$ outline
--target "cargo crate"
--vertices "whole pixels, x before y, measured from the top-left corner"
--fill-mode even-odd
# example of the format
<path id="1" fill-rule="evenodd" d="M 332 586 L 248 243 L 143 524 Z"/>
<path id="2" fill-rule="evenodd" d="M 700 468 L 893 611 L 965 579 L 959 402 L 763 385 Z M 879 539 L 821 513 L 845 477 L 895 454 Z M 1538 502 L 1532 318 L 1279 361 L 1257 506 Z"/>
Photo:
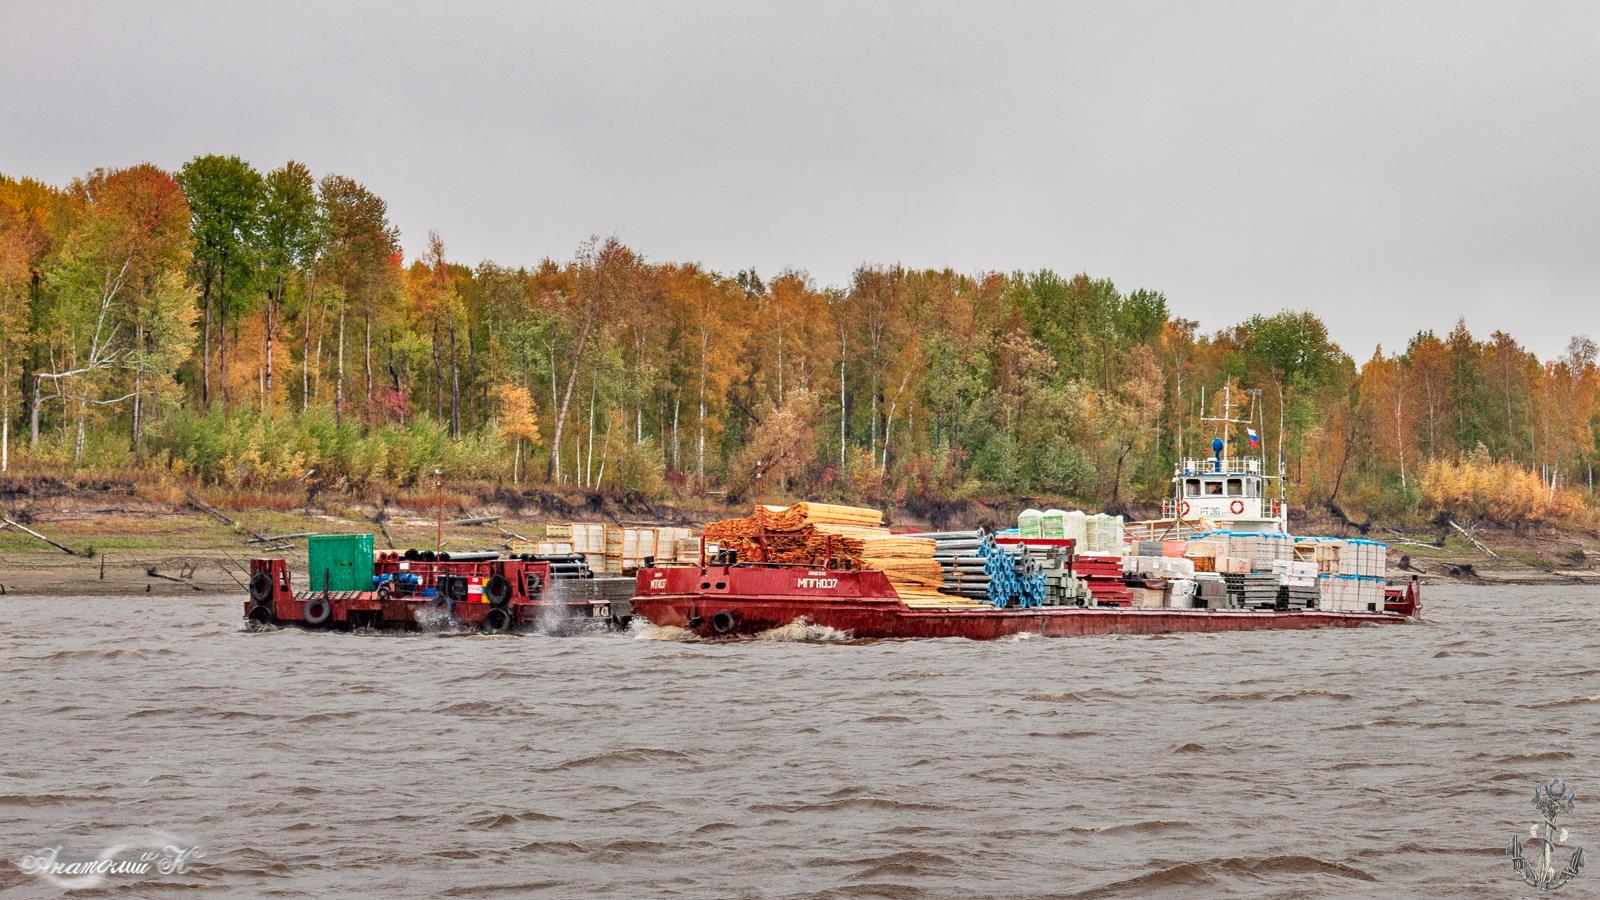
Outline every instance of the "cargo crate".
<path id="1" fill-rule="evenodd" d="M 373 589 L 374 555 L 374 537 L 370 534 L 350 535 L 313 535 L 308 538 L 308 586 L 311 590 L 350 591 L 369 591 Z"/>

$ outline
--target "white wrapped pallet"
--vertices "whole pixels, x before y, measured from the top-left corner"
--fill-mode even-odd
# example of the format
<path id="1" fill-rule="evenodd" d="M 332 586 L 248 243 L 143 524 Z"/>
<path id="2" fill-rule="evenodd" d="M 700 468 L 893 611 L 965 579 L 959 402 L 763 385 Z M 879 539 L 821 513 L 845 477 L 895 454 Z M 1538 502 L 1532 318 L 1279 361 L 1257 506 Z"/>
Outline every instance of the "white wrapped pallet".
<path id="1" fill-rule="evenodd" d="M 1080 510 L 1073 510 L 1066 513 L 1064 517 L 1064 530 L 1065 538 L 1076 541 L 1077 547 L 1081 550 L 1087 545 L 1087 515 Z"/>
<path id="2" fill-rule="evenodd" d="M 1042 518 L 1043 514 L 1040 510 L 1029 508 L 1018 514 L 1017 525 L 1019 536 L 1026 538 L 1042 538 Z"/>
<path id="3" fill-rule="evenodd" d="M 1293 580 L 1302 581 L 1308 579 L 1315 579 L 1318 574 L 1315 562 L 1295 560 L 1274 560 L 1271 565 L 1270 571 Z"/>
<path id="4" fill-rule="evenodd" d="M 1085 516 L 1085 540 L 1080 544 L 1088 553 L 1109 553 L 1106 521 L 1109 517 L 1102 513 Z"/>
<path id="5" fill-rule="evenodd" d="M 1177 579 L 1169 582 L 1167 595 L 1168 607 L 1178 609 L 1189 609 L 1194 608 L 1194 600 L 1196 592 L 1196 582 L 1189 579 Z"/>

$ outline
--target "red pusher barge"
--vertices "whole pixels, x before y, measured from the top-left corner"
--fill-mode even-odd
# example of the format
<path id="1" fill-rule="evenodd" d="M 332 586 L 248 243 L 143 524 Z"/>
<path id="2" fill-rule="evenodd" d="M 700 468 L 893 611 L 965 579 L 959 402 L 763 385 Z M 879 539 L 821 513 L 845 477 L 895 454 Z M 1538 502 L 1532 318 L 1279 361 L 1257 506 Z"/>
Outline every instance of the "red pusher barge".
<path id="1" fill-rule="evenodd" d="M 449 626 L 502 634 L 538 622 L 584 622 L 611 627 L 625 627 L 632 615 L 628 599 L 634 579 L 593 577 L 580 557 L 504 557 L 492 551 L 439 555 L 421 551 L 371 553 L 370 535 L 365 537 L 370 570 L 360 565 L 359 550 L 354 560 L 318 566 L 315 546 L 312 567 L 321 571 L 322 588 L 294 591 L 287 561 L 280 558 L 253 559 L 244 614 L 253 623 L 326 629 L 366 628 L 415 630 L 428 626 Z M 369 589 L 351 589 L 352 583 L 366 583 Z"/>
<path id="2" fill-rule="evenodd" d="M 659 626 L 676 626 L 707 637 L 752 635 L 802 620 L 845 632 L 858 639 L 959 637 L 984 640 L 1026 633 L 1048 637 L 1296 629 L 1406 623 L 1413 620 L 1420 606 L 1416 579 L 1401 587 L 1388 588 L 1382 612 L 1356 612 L 1319 610 L 1147 609 L 1111 606 L 1005 608 L 958 606 L 942 609 L 919 602 L 915 608 L 904 602 L 883 572 L 867 569 L 736 561 L 720 565 L 662 565 L 639 570 L 632 611 Z"/>

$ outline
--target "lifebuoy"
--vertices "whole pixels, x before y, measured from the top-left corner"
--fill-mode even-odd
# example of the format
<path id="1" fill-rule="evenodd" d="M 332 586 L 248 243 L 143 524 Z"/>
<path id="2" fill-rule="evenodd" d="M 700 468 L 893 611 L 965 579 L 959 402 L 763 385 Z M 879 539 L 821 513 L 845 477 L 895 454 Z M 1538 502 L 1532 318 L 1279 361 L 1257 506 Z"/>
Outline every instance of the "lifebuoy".
<path id="1" fill-rule="evenodd" d="M 487 633 L 502 633 L 509 629 L 513 621 L 512 615 L 509 610 L 503 607 L 492 607 L 483 618 L 482 629 Z"/>
<path id="2" fill-rule="evenodd" d="M 1245 506 L 1242 500 L 1238 500 L 1236 499 L 1230 503 L 1229 507 L 1231 512 L 1236 515 L 1242 514 L 1244 512 Z"/>
<path id="3" fill-rule="evenodd" d="M 1190 503 L 1186 500 L 1180 502 L 1179 509 L 1179 514 L 1181 518 L 1187 518 L 1190 513 L 1191 509 Z"/>
<path id="4" fill-rule="evenodd" d="M 498 574 L 491 577 L 488 581 L 485 589 L 485 593 L 492 607 L 498 608 L 506 606 L 510 601 L 512 592 L 511 583 L 504 577 Z"/>
<path id="5" fill-rule="evenodd" d="M 730 612 L 725 610 L 715 613 L 711 618 L 711 627 L 718 635 L 724 635 L 730 632 L 733 628 L 735 624 L 734 615 Z"/>
<path id="6" fill-rule="evenodd" d="M 331 604 L 326 596 L 317 596 L 306 602 L 303 618 L 308 625 L 320 625 L 328 621 L 331 615 Z"/>

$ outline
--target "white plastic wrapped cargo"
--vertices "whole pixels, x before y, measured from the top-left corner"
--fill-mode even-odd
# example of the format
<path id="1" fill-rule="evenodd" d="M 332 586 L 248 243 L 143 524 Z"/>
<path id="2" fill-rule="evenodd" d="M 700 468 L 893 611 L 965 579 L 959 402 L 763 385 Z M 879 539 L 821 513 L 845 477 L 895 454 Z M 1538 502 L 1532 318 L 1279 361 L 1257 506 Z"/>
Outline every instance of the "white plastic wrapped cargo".
<path id="1" fill-rule="evenodd" d="M 1317 574 L 1315 562 L 1295 560 L 1274 560 L 1271 565 L 1271 571 L 1294 581 L 1317 578 Z"/>
<path id="2" fill-rule="evenodd" d="M 1088 548 L 1089 552 L 1098 553 L 1102 552 L 1103 540 L 1102 514 L 1087 514 L 1084 519 L 1084 539 L 1080 545 Z"/>
<path id="3" fill-rule="evenodd" d="M 1073 510 L 1066 513 L 1064 519 L 1065 537 L 1076 541 L 1077 547 L 1081 550 L 1087 544 L 1087 515 L 1080 510 Z"/>
<path id="4" fill-rule="evenodd" d="M 1196 592 L 1196 582 L 1189 579 L 1176 579 L 1168 583 L 1167 601 L 1170 608 L 1181 609 L 1189 609 L 1194 608 L 1194 600 Z"/>
<path id="5" fill-rule="evenodd" d="M 1017 524 L 1019 536 L 1025 538 L 1042 538 L 1042 519 L 1043 513 L 1036 509 L 1030 508 L 1024 510 L 1018 515 Z"/>
<path id="6" fill-rule="evenodd" d="M 1064 539 L 1066 535 L 1066 523 L 1067 513 L 1059 509 L 1050 509 L 1041 514 L 1040 523 L 1040 537 L 1047 539 Z"/>

